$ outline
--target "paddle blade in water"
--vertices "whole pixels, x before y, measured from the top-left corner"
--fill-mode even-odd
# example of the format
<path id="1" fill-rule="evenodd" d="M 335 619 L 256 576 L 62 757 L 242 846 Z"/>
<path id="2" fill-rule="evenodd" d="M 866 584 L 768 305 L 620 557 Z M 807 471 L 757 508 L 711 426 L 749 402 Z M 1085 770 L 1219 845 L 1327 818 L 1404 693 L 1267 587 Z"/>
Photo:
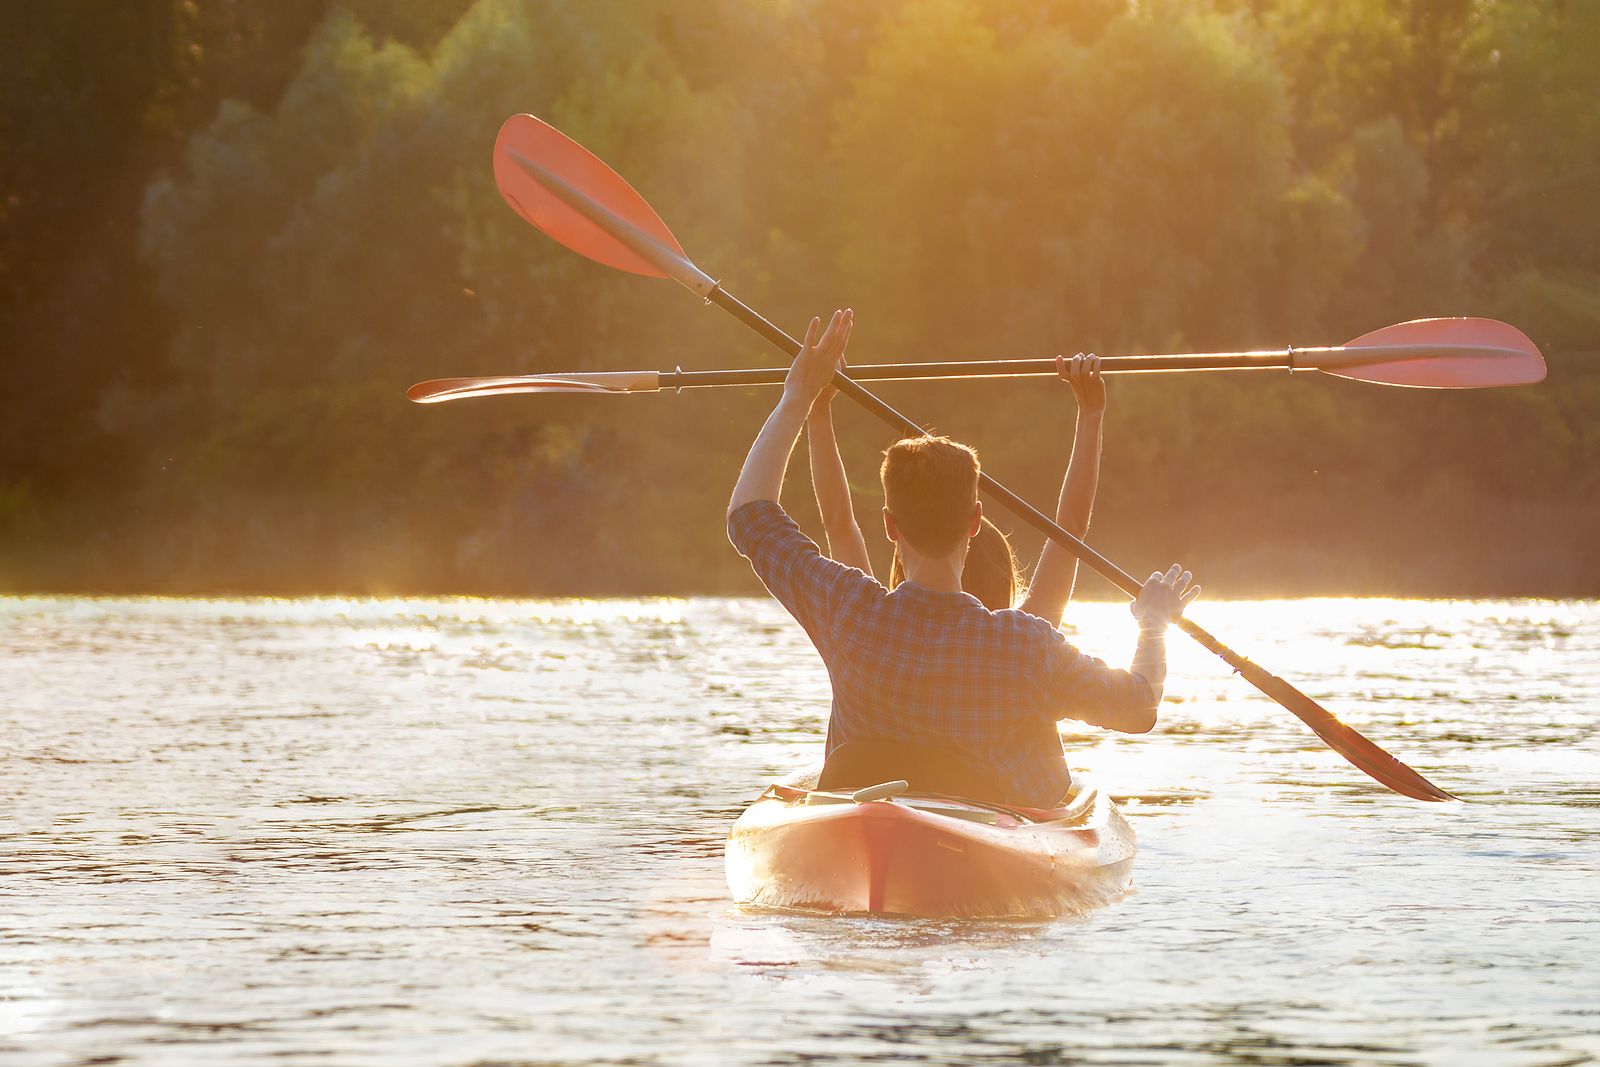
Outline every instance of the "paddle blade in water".
<path id="1" fill-rule="evenodd" d="M 1463 317 L 1412 320 L 1368 333 L 1344 345 L 1345 353 L 1364 347 L 1404 345 L 1475 349 L 1457 354 L 1419 350 L 1417 358 L 1404 359 L 1384 358 L 1369 364 L 1321 368 L 1327 373 L 1375 383 L 1426 388 L 1477 388 L 1533 384 L 1545 379 L 1545 363 L 1536 345 L 1523 332 L 1508 324 L 1487 318 Z"/>
<path id="2" fill-rule="evenodd" d="M 1242 674 L 1262 692 L 1305 722 L 1327 745 L 1369 776 L 1393 791 L 1418 800 L 1437 802 L 1458 799 L 1433 783 L 1329 712 L 1288 682 L 1247 660 Z"/>
<path id="3" fill-rule="evenodd" d="M 652 277 L 670 277 L 606 230 L 563 201 L 518 165 L 512 153 L 520 155 L 583 193 L 621 219 L 682 257 L 684 252 L 664 222 L 632 186 L 604 162 L 571 139 L 532 115 L 522 114 L 508 118 L 497 137 L 493 162 L 496 183 L 504 199 L 527 221 L 571 250 L 610 267 Z"/>

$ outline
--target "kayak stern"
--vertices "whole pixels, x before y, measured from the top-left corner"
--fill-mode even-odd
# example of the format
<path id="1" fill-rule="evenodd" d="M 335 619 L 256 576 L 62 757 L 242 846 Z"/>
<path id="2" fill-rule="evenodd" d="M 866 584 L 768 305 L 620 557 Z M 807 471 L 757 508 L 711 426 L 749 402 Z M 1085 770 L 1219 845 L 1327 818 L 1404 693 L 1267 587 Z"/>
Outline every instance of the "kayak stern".
<path id="1" fill-rule="evenodd" d="M 907 796 L 855 804 L 847 795 L 771 789 L 742 815 L 730 831 L 726 855 L 727 880 L 735 899 L 744 904 L 838 914 L 886 914 L 937 917 L 1024 917 L 1082 913 L 1112 901 L 1129 891 L 1135 846 L 1133 831 L 1111 800 L 1097 793 L 1080 796 L 1070 808 L 1035 822 L 1019 811 L 941 797 Z"/>

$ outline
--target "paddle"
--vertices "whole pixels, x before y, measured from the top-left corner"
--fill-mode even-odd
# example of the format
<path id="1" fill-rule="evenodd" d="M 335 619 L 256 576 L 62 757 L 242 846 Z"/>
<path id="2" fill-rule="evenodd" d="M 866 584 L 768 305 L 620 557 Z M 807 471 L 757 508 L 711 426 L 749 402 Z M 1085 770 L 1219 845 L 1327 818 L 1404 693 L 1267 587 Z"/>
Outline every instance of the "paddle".
<path id="1" fill-rule="evenodd" d="M 1101 359 L 1102 374 L 1258 370 L 1318 371 L 1367 382 L 1428 388 L 1475 388 L 1530 384 L 1544 379 L 1544 361 L 1530 339 L 1510 325 L 1481 317 L 1413 320 L 1375 331 L 1339 347 L 1296 348 L 1274 351 L 1107 356 Z M 561 372 L 535 375 L 444 378 L 418 383 L 407 392 L 419 404 L 510 393 L 627 393 L 694 388 L 782 384 L 789 368 L 713 370 Z M 850 366 L 848 375 L 856 381 L 1025 377 L 1056 377 L 1054 359 L 999 360 L 933 362 Z"/>
<path id="2" fill-rule="evenodd" d="M 496 181 L 504 197 L 527 221 L 572 250 L 610 266 L 648 276 L 672 278 L 726 310 L 786 353 L 798 353 L 801 343 L 739 301 L 690 261 L 661 219 L 627 182 L 581 146 L 530 114 L 510 118 L 501 129 L 493 156 Z M 1394 791 L 1417 799 L 1435 801 L 1454 799 L 1289 684 L 1235 652 L 1187 618 L 1179 618 L 1179 628 L 1233 667 L 1257 688 L 1300 718 L 1327 743 L 1355 766 Z M 979 479 L 984 491 L 1074 554 L 1132 598 L 1137 596 L 1141 583 L 985 473 Z M 836 387 L 903 434 L 918 435 L 926 431 L 840 372 L 834 378 Z"/>

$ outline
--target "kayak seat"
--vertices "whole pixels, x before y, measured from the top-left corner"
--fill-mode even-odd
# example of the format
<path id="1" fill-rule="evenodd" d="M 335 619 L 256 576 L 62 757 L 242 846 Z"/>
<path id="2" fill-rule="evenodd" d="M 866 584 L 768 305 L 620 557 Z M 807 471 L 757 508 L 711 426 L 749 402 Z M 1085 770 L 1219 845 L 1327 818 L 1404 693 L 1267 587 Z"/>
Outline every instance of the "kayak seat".
<path id="1" fill-rule="evenodd" d="M 1008 790 L 1008 783 L 954 755 L 932 746 L 877 740 L 865 740 L 842 743 L 828 755 L 816 787 L 825 790 L 855 789 L 897 779 L 908 781 L 911 792 L 936 794 L 1004 804 Z"/>

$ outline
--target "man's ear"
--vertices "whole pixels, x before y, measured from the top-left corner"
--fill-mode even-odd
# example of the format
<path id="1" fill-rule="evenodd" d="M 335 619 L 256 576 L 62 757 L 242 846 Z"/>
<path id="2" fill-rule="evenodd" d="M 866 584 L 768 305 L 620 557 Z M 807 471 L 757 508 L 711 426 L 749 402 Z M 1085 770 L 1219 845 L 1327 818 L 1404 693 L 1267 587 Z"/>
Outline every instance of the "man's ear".
<path id="1" fill-rule="evenodd" d="M 898 543 L 898 531 L 892 515 L 887 507 L 883 507 L 882 511 L 885 534 L 890 541 L 894 543 Z"/>
<path id="2" fill-rule="evenodd" d="M 970 538 L 976 536 L 981 526 L 982 516 L 982 507 L 981 500 L 975 503 L 974 510 L 968 536 Z"/>

